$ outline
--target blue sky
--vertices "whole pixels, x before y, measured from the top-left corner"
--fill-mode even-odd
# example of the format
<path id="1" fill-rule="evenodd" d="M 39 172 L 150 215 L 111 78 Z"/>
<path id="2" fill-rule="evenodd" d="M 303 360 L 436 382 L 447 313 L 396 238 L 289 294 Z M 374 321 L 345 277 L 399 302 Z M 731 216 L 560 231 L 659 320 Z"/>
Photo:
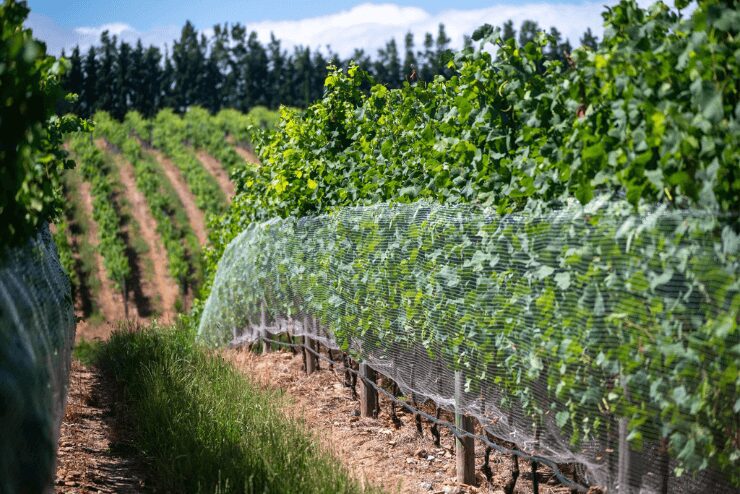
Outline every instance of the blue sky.
<path id="1" fill-rule="evenodd" d="M 95 43 L 104 29 L 132 43 L 141 38 L 145 44 L 170 45 L 186 20 L 191 20 L 197 28 L 207 32 L 216 23 L 239 22 L 256 31 L 262 41 L 268 41 L 271 32 L 282 39 L 286 48 L 300 44 L 320 49 L 328 45 L 345 57 L 357 46 L 373 53 L 393 36 L 399 41 L 408 30 L 415 34 L 418 44 L 425 32 L 436 32 L 439 22 L 444 23 L 455 47 L 461 46 L 464 35 L 486 22 L 498 25 L 511 18 L 517 26 L 525 19 L 534 19 L 543 27 L 555 26 L 574 43 L 587 27 L 601 34 L 601 14 L 604 4 L 613 4 L 617 0 L 426 0 L 350 1 L 328 0 L 259 1 L 245 0 L 131 0 L 127 1 L 101 0 L 28 0 L 32 11 L 27 22 L 37 37 L 47 42 L 50 52 L 55 54 L 79 44 L 83 49 Z"/>
<path id="2" fill-rule="evenodd" d="M 263 1 L 245 0 L 130 0 L 126 1 L 116 0 L 28 0 L 29 5 L 33 11 L 52 18 L 61 26 L 70 28 L 97 25 L 114 22 L 126 23 L 142 30 L 148 30 L 161 25 L 177 24 L 181 26 L 188 18 L 201 28 L 209 27 L 216 23 L 231 21 L 238 16 L 243 22 L 274 20 L 293 20 L 329 14 L 350 8 L 365 2 L 360 1 L 322 0 Z M 471 9 L 491 6 L 501 2 L 477 0 L 397 0 L 388 3 L 404 6 L 420 7 L 431 13 L 436 13 L 453 7 L 457 9 Z M 549 3 L 561 3 L 565 0 L 556 0 Z"/>

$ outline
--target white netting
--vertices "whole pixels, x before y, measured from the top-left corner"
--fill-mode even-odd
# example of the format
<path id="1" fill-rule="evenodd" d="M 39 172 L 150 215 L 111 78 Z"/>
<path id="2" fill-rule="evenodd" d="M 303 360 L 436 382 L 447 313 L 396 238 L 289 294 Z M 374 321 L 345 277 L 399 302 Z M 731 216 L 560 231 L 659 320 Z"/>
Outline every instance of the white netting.
<path id="1" fill-rule="evenodd" d="M 559 462 L 584 464 L 587 482 L 625 492 L 657 492 L 667 486 L 669 492 L 734 492 L 732 472 L 738 457 L 738 433 L 737 410 L 740 289 L 738 278 L 738 238 L 733 229 L 711 215 L 658 207 L 638 214 L 626 203 L 597 200 L 586 206 L 572 205 L 559 210 L 505 215 L 470 206 L 447 206 L 425 203 L 348 208 L 331 215 L 299 219 L 279 219 L 250 226 L 226 248 L 200 322 L 198 337 L 212 345 L 255 341 L 265 331 L 308 335 L 345 350 L 397 382 L 403 392 L 450 409 L 455 405 L 454 372 L 461 370 L 467 390 L 458 406 L 477 418 L 489 433 L 526 451 Z"/>
<path id="2" fill-rule="evenodd" d="M 52 490 L 55 468 L 56 451 L 60 425 L 64 410 L 72 346 L 74 341 L 75 323 L 69 280 L 61 268 L 55 246 L 47 227 L 21 247 L 0 251 L 0 492 L 43 492 Z"/>

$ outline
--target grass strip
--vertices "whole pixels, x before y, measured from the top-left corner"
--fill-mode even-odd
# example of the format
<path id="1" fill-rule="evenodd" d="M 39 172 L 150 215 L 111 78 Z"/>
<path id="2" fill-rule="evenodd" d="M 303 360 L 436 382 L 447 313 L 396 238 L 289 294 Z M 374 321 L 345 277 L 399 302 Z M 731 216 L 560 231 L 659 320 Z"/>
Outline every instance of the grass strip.
<path id="1" fill-rule="evenodd" d="M 99 367 L 112 377 L 121 392 L 134 433 L 134 442 L 151 463 L 150 477 L 157 487 L 171 492 L 266 493 L 345 493 L 368 492 L 329 454 L 320 448 L 302 424 L 284 416 L 279 409 L 282 396 L 278 391 L 261 388 L 219 357 L 194 344 L 192 331 L 180 327 L 161 327 L 155 325 L 138 332 L 117 331 L 97 353 Z"/>

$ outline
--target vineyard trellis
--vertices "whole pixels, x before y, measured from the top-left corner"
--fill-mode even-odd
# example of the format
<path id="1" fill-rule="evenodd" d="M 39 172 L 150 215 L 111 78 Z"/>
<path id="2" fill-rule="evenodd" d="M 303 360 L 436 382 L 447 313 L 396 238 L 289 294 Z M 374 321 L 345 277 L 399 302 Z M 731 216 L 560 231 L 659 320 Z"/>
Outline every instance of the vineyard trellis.
<path id="1" fill-rule="evenodd" d="M 670 492 L 704 492 L 709 484 L 716 492 L 732 492 L 734 458 L 737 452 L 733 433 L 737 387 L 737 318 L 740 307 L 736 235 L 715 216 L 697 211 L 679 211 L 660 206 L 635 212 L 628 203 L 601 198 L 585 206 L 573 204 L 556 211 L 503 215 L 473 206 L 447 206 L 425 203 L 347 208 L 326 216 L 279 219 L 251 225 L 226 248 L 200 323 L 199 338 L 214 345 L 258 340 L 266 330 L 316 338 L 303 324 L 303 316 L 313 316 L 328 335 L 323 344 L 337 347 L 396 382 L 404 394 L 434 401 L 437 405 L 478 418 L 488 434 L 513 445 L 524 454 L 557 463 L 582 463 L 588 484 L 657 492 L 670 484 Z"/>

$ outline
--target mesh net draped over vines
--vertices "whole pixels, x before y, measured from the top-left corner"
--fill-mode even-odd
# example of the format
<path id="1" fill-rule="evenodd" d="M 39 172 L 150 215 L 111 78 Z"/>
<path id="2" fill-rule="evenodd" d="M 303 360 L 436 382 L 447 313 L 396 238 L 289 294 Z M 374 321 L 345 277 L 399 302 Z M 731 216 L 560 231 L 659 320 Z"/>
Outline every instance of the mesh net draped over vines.
<path id="1" fill-rule="evenodd" d="M 75 323 L 70 283 L 60 264 L 55 245 L 46 226 L 23 246 L 0 252 L 0 492 L 46 492 L 52 488 L 54 476 L 57 441 L 65 404 L 70 361 L 75 332 Z"/>
<path id="2" fill-rule="evenodd" d="M 669 492 L 733 492 L 733 469 L 737 462 L 738 312 L 740 307 L 737 235 L 717 217 L 694 211 L 679 211 L 658 207 L 636 213 L 628 204 L 601 199 L 586 206 L 569 205 L 555 211 L 500 215 L 482 208 L 424 203 L 347 208 L 325 216 L 279 219 L 253 224 L 236 238 L 225 251 L 200 321 L 199 338 L 212 345 L 254 341 L 265 330 L 312 336 L 344 350 L 396 381 L 405 394 L 454 409 L 454 371 L 461 370 L 466 385 L 460 408 L 479 419 L 489 433 L 526 451 L 563 463 L 583 463 L 589 483 L 614 488 L 619 482 L 647 492 L 659 490 L 665 472 L 669 472 Z"/>

